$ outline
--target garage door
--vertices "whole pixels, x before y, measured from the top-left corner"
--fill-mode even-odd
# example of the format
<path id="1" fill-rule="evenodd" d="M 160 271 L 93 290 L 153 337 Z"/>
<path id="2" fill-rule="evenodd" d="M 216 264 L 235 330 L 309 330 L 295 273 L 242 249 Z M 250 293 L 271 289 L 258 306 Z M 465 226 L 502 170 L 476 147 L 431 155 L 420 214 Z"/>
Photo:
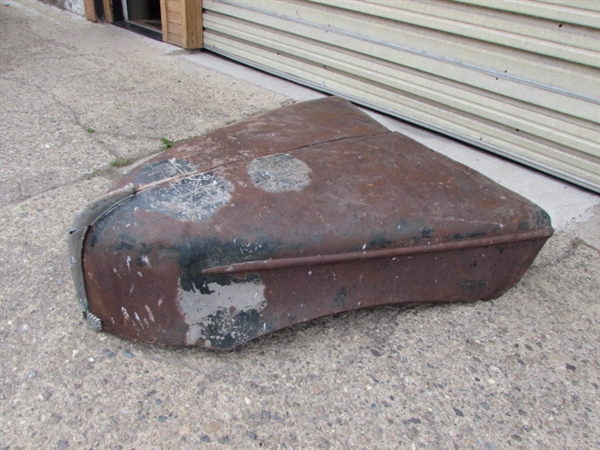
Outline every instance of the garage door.
<path id="1" fill-rule="evenodd" d="M 391 0 L 203 0 L 204 47 L 250 65 L 440 132 L 600 192 L 600 2 L 593 0 L 564 1 L 486 0 L 453 2 L 436 0 L 413 1 Z"/>

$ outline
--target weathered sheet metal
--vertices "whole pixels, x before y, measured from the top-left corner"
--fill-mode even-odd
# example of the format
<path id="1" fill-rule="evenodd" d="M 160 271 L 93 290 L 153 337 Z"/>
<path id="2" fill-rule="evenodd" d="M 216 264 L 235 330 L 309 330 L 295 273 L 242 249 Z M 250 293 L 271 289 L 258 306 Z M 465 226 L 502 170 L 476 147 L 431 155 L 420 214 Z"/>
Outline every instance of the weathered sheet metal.
<path id="1" fill-rule="evenodd" d="M 114 186 L 119 204 L 75 225 L 73 247 L 75 275 L 81 277 L 79 298 L 87 318 L 97 319 L 96 328 L 136 341 L 179 346 L 201 346 L 217 349 L 231 349 L 254 338 L 294 324 L 341 311 L 390 304 L 471 301 L 496 298 L 520 279 L 552 232 L 548 215 L 539 207 L 472 170 L 441 155 L 404 136 L 387 130 L 349 103 L 334 97 L 295 105 L 241 122 L 186 142 L 159 155 L 128 174 Z"/>

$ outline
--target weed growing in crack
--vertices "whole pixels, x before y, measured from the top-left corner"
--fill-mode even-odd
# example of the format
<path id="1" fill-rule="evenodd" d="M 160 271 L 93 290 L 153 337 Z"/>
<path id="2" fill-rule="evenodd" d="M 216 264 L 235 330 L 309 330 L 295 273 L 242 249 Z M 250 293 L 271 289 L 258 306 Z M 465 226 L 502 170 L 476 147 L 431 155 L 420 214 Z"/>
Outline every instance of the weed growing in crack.
<path id="1" fill-rule="evenodd" d="M 163 144 L 163 148 L 166 150 L 167 149 L 169 149 L 174 146 L 174 142 L 165 137 L 161 137 L 161 140 Z"/>
<path id="2" fill-rule="evenodd" d="M 119 157 L 114 160 L 110 162 L 110 166 L 117 168 L 119 167 L 123 167 L 129 165 L 135 161 L 135 158 L 127 157 Z"/>

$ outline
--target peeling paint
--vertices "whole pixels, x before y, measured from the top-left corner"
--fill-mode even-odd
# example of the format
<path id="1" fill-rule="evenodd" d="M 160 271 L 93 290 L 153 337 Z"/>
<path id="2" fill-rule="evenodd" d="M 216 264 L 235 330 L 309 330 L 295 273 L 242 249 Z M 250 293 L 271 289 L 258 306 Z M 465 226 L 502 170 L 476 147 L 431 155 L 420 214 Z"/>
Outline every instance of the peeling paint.
<path id="1" fill-rule="evenodd" d="M 210 296 L 198 290 L 188 291 L 180 287 L 177 296 L 178 308 L 189 327 L 186 336 L 186 345 L 197 345 L 199 340 L 203 340 L 206 347 L 222 347 L 229 346 L 232 342 L 244 342 L 255 337 L 260 329 L 266 329 L 266 324 L 260 319 L 260 312 L 266 307 L 265 286 L 259 277 L 251 277 L 247 281 L 223 285 L 208 282 L 207 286 Z"/>
<path id="2" fill-rule="evenodd" d="M 41 0 L 45 3 L 56 6 L 60 8 L 83 17 L 85 16 L 84 4 L 83 0 Z"/>

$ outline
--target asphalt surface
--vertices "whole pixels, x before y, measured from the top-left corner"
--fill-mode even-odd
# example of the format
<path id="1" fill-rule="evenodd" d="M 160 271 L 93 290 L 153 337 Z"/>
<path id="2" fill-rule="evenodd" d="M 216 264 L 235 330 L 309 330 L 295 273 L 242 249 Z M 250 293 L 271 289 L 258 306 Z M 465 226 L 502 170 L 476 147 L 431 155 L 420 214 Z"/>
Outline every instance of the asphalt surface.
<path id="1" fill-rule="evenodd" d="M 407 309 L 390 307 L 346 313 L 277 332 L 228 354 L 201 350 L 174 350 L 134 344 L 89 329 L 80 318 L 68 265 L 66 236 L 76 212 L 144 158 L 162 150 L 165 140 L 178 141 L 293 102 L 293 96 L 224 73 L 193 61 L 201 57 L 109 25 L 96 24 L 31 0 L 1 0 L 0 15 L 0 449 L 334 448 L 399 449 L 585 449 L 600 448 L 600 277 L 599 196 L 553 180 L 535 185 L 533 199 L 544 199 L 558 229 L 520 283 L 495 301 Z M 435 148 L 448 148 L 459 144 L 416 128 L 412 131 Z M 471 160 L 479 152 L 464 146 Z M 506 172 L 522 174 L 516 165 Z"/>

